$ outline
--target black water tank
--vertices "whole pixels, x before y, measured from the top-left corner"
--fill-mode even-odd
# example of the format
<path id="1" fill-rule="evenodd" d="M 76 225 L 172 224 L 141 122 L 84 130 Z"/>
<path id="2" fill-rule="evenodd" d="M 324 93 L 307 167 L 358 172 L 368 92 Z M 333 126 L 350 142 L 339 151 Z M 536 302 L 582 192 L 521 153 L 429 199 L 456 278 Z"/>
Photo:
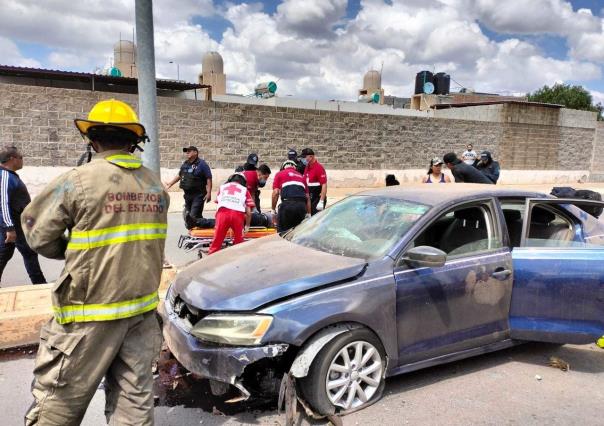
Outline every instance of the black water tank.
<path id="1" fill-rule="evenodd" d="M 450 90 L 450 75 L 443 72 L 439 72 L 434 75 L 435 94 L 444 95 L 449 94 Z"/>
<path id="2" fill-rule="evenodd" d="M 433 83 L 434 83 L 433 78 L 433 73 L 429 71 L 420 71 L 420 72 L 416 74 L 415 87 L 415 94 L 420 94 L 424 92 L 423 87 L 424 89 L 424 84 L 428 82 Z"/>

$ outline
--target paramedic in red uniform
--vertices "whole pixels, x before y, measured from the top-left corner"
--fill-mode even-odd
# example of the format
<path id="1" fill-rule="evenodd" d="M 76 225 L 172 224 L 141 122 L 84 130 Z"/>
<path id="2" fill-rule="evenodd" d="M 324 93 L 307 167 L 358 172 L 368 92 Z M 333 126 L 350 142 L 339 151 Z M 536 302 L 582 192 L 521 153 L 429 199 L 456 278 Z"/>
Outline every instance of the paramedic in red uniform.
<path id="1" fill-rule="evenodd" d="M 274 212 L 280 195 L 282 197 L 277 216 L 277 228 L 278 232 L 284 232 L 296 226 L 303 221 L 305 217 L 310 216 L 310 201 L 308 188 L 304 177 L 296 169 L 296 163 L 291 160 L 286 160 L 281 167 L 281 171 L 276 174 L 273 181 L 272 208 Z"/>
<path id="2" fill-rule="evenodd" d="M 243 170 L 242 173 L 246 179 L 247 184 L 247 188 L 253 198 L 258 188 L 258 180 L 257 171 L 258 157 L 256 153 L 251 153 L 248 157 L 246 162 L 243 166 Z"/>
<path id="3" fill-rule="evenodd" d="M 257 167 L 258 161 L 258 155 L 252 152 L 248 157 L 246 163 L 235 170 L 237 172 L 242 172 L 246 179 L 248 190 L 253 198 L 255 203 L 255 208 L 258 213 L 261 213 L 260 200 L 260 188 L 264 187 L 271 173 L 270 169 L 265 163 Z"/>
<path id="4" fill-rule="evenodd" d="M 244 241 L 243 234 L 249 230 L 251 215 L 251 210 L 254 206 L 254 202 L 246 186 L 246 180 L 242 173 L 235 173 L 229 177 L 226 183 L 221 186 L 218 192 L 216 202 L 218 205 L 217 212 L 215 216 L 215 231 L 213 239 L 208 252 L 210 254 L 220 250 L 229 229 L 232 229 L 233 235 L 233 244 L 238 244 Z"/>
<path id="5" fill-rule="evenodd" d="M 325 208 L 326 201 L 327 181 L 326 173 L 324 168 L 318 161 L 315 156 L 314 151 L 310 148 L 304 148 L 301 153 L 302 162 L 305 166 L 304 177 L 307 183 L 309 191 L 311 208 L 311 214 L 313 215 Z"/>

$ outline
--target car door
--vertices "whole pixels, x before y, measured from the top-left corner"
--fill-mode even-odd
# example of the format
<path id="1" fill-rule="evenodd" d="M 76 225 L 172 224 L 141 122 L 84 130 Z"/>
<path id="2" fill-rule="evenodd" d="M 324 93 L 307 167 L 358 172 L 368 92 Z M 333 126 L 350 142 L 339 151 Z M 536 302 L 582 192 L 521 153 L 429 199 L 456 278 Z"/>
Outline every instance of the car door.
<path id="1" fill-rule="evenodd" d="M 460 205 L 444 212 L 424 228 L 403 251 L 395 267 L 397 326 L 399 353 L 399 365 L 406 365 L 482 346 L 509 338 L 508 317 L 512 283 L 512 264 L 510 250 L 504 242 L 498 206 L 490 199 L 478 202 Z M 405 252 L 417 246 L 428 246 L 437 248 L 447 253 L 447 259 L 443 267 L 427 267 L 413 268 L 405 262 Z"/>
<path id="2" fill-rule="evenodd" d="M 514 281 L 510 314 L 511 337 L 515 339 L 580 344 L 593 342 L 604 335 L 604 224 L 577 207 L 579 205 L 604 206 L 602 202 L 555 199 L 527 199 L 520 247 L 513 249 Z"/>

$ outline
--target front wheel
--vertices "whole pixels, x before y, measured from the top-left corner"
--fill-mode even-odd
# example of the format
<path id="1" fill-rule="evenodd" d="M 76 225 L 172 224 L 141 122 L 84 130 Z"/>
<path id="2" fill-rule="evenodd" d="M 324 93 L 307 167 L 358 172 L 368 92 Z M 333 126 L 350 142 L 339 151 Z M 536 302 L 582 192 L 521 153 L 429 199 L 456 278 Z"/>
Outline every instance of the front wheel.
<path id="1" fill-rule="evenodd" d="M 302 393 L 307 402 L 319 413 L 323 415 L 333 415 L 337 410 L 346 413 L 365 408 L 380 399 L 385 384 L 384 373 L 386 366 L 386 359 L 384 350 L 378 338 L 370 330 L 359 328 L 339 335 L 326 345 L 317 355 L 312 364 L 307 377 L 301 379 L 300 384 Z"/>

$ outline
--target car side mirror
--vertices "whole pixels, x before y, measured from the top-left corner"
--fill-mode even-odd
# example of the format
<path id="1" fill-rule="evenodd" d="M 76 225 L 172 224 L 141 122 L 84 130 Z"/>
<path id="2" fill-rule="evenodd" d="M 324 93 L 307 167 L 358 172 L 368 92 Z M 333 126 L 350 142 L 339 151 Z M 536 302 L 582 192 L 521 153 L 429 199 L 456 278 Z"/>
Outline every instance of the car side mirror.
<path id="1" fill-rule="evenodd" d="M 405 253 L 401 260 L 402 260 L 410 266 L 414 268 L 425 267 L 440 267 L 444 266 L 446 262 L 447 254 L 443 251 L 434 247 L 428 246 L 419 246 L 411 249 Z"/>

